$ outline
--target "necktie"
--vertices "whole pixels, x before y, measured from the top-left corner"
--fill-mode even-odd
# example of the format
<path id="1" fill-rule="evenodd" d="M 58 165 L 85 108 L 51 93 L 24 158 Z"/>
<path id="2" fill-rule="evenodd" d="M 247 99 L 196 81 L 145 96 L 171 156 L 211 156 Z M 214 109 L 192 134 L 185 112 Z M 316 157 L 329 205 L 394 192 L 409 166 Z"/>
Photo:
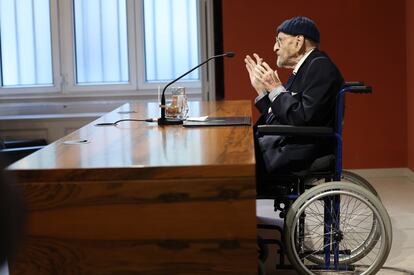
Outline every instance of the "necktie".
<path id="1" fill-rule="evenodd" d="M 275 117 L 276 116 L 272 113 L 274 112 L 268 112 L 268 114 L 266 116 L 265 123 L 267 124 L 271 124 L 273 121 Z"/>

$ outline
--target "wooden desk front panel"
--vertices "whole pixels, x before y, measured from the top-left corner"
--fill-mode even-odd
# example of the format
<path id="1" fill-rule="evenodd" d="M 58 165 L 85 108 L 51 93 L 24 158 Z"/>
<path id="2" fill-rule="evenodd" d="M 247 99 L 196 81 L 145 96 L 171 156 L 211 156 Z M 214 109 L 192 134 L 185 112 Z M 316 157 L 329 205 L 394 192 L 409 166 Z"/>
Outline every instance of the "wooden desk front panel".
<path id="1" fill-rule="evenodd" d="M 140 128 L 129 122 L 121 127 L 97 127 L 89 125 L 12 166 L 10 170 L 20 177 L 19 183 L 23 188 L 30 212 L 27 228 L 27 243 L 11 267 L 12 274 L 237 274 L 254 274 L 258 271 L 256 265 L 255 192 L 254 161 L 251 127 L 233 127 L 193 129 L 184 129 L 179 126 L 166 127 L 164 130 L 141 123 Z M 83 145 L 63 145 L 63 141 L 82 137 L 91 142 Z M 205 146 L 192 146 L 193 138 L 185 139 L 196 132 Z M 118 115 L 116 111 L 97 121 L 106 120 Z M 237 139 L 247 142 L 251 148 L 246 148 Z M 156 148 L 161 139 L 165 137 L 163 146 Z M 130 147 L 123 147 L 122 143 L 128 143 Z M 105 135 L 105 130 L 112 133 Z M 151 136 L 151 128 L 155 134 Z"/>

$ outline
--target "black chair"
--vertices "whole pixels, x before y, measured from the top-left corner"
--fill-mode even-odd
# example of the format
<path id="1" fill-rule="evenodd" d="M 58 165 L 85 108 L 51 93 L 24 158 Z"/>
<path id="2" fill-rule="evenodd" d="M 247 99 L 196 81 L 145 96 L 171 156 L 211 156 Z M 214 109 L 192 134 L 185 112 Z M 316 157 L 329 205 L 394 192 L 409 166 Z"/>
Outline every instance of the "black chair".
<path id="1" fill-rule="evenodd" d="M 28 139 L 14 140 L 6 141 L 0 138 L 0 155 L 5 161 L 7 165 L 9 165 L 40 149 L 41 149 L 47 145 L 46 140 L 42 139 Z"/>
<path id="2" fill-rule="evenodd" d="M 347 171 L 342 171 L 342 130 L 345 93 L 371 93 L 373 89 L 359 82 L 347 82 L 338 93 L 337 97 L 334 128 L 324 127 L 302 127 L 283 125 L 266 125 L 258 126 L 258 130 L 261 135 L 314 136 L 334 139 L 336 144 L 334 152 L 314 160 L 312 164 L 305 170 L 284 174 L 268 175 L 263 184 L 259 185 L 257 191 L 257 199 L 274 199 L 275 210 L 284 221 L 283 231 L 273 224 L 258 225 L 258 228 L 280 230 L 282 234 L 282 241 L 268 240 L 262 240 L 258 243 L 260 250 L 260 259 L 264 259 L 267 252 L 266 244 L 279 244 L 280 264 L 277 268 L 287 268 L 292 267 L 284 264 L 284 255 L 287 255 L 292 266 L 301 274 L 320 274 L 327 271 L 336 274 L 354 272 L 358 274 L 374 274 L 381 268 L 389 253 L 392 242 L 392 229 L 389 217 L 374 188 L 363 178 Z"/>

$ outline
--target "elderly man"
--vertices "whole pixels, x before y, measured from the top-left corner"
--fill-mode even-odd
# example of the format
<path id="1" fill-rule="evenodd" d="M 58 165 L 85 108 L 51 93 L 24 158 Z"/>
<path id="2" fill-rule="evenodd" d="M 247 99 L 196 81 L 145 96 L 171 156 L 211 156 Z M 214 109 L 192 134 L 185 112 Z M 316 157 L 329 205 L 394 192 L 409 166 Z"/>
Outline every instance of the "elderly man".
<path id="1" fill-rule="evenodd" d="M 277 56 L 277 67 L 294 69 L 286 84 L 282 84 L 277 73 L 256 53 L 252 57 L 246 56 L 245 61 L 247 70 L 253 87 L 258 93 L 255 104 L 262 114 L 256 125 L 265 124 L 279 124 L 299 126 L 334 126 L 335 99 L 338 92 L 343 83 L 343 79 L 339 71 L 327 55 L 319 50 L 320 35 L 318 29 L 313 21 L 305 17 L 294 17 L 283 22 L 277 29 L 277 35 L 273 50 Z M 258 169 L 258 177 L 262 173 L 284 172 L 302 170 L 309 166 L 314 159 L 321 156 L 332 152 L 332 142 L 320 138 L 304 137 L 257 136 L 256 143 Z"/>

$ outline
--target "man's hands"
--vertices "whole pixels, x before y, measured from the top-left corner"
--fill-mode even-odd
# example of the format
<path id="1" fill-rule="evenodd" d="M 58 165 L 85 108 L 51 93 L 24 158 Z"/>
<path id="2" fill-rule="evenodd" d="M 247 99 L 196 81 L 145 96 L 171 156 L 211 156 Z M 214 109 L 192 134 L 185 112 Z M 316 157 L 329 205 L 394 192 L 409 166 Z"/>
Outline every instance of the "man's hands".
<path id="1" fill-rule="evenodd" d="M 256 63 L 248 54 L 245 59 L 246 68 L 249 74 L 250 80 L 253 87 L 257 92 L 259 95 L 265 92 L 266 88 L 263 82 L 262 82 L 258 73 L 256 70 L 256 66 L 261 66 L 262 62 L 262 58 L 260 58 L 257 54 L 253 54 L 253 55 L 256 59 Z"/>
<path id="2" fill-rule="evenodd" d="M 248 71 L 251 83 L 259 95 L 266 91 L 270 91 L 282 84 L 278 76 L 277 71 L 273 71 L 267 63 L 262 61 L 264 60 L 258 55 L 255 52 L 253 55 L 256 61 L 252 59 L 249 55 L 246 56 L 245 61 L 247 71 Z"/>

